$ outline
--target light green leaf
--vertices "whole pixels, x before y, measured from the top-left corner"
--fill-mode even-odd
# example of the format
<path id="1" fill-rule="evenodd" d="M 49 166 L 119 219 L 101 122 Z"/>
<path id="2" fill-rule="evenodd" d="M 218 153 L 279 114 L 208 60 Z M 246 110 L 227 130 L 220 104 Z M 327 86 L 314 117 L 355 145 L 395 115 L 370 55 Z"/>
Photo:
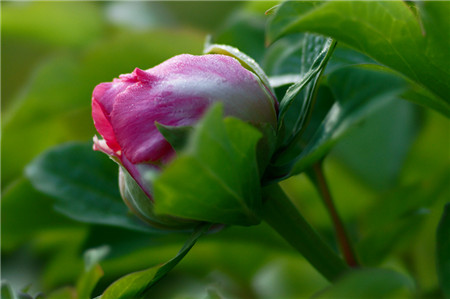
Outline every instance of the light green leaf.
<path id="1" fill-rule="evenodd" d="M 103 247 L 89 249 L 84 253 L 84 257 L 85 267 L 84 271 L 78 280 L 76 290 L 77 288 L 77 294 L 79 299 L 87 299 L 92 298 L 91 294 L 96 285 L 99 280 L 103 275 L 103 271 L 98 263 L 109 253 L 109 246 L 101 246 Z"/>
<path id="2" fill-rule="evenodd" d="M 410 279 L 394 271 L 383 269 L 365 269 L 353 271 L 344 276 L 334 284 L 318 294 L 313 298 L 359 298 L 364 299 L 375 298 L 390 298 L 394 299 L 403 298 L 410 298 L 414 285 Z"/>
<path id="3" fill-rule="evenodd" d="M 200 224 L 195 230 L 189 239 L 185 243 L 181 249 L 175 257 L 162 265 L 153 267 L 145 270 L 129 274 L 119 279 L 107 288 L 101 297 L 101 299 L 114 299 L 143 298 L 145 292 L 149 290 L 152 286 L 154 284 L 162 278 L 179 263 L 194 245 L 199 238 L 206 232 L 208 231 L 211 226 L 210 224 Z"/>
<path id="4" fill-rule="evenodd" d="M 418 84 L 424 86 L 439 99 L 439 106 L 444 108 L 444 114 L 449 115 L 450 108 L 448 95 L 450 94 L 450 61 L 446 55 L 450 50 L 449 41 L 450 37 L 448 29 L 449 25 L 450 4 L 446 2 L 431 2 L 427 1 L 419 5 L 419 16 L 423 17 L 424 33 L 413 11 L 402 1 L 320 1 L 308 2 L 286 1 L 279 7 L 275 16 L 269 25 L 268 38 L 272 41 L 288 33 L 301 32 L 307 31 L 330 36 L 368 55 L 377 61 L 401 73 Z M 436 103 L 428 105 L 428 99 L 422 99 L 423 103 L 430 107 L 435 107 Z"/>
<path id="5" fill-rule="evenodd" d="M 261 136 L 260 132 L 251 126 L 233 118 L 222 119 L 222 107 L 215 104 L 197 125 L 184 152 L 179 155 L 162 173 L 154 182 L 155 213 L 164 214 L 190 219 L 228 224 L 248 225 L 256 224 L 260 221 L 258 215 L 261 206 L 260 187 L 256 154 L 256 145 Z"/>
<path id="6" fill-rule="evenodd" d="M 446 298 L 450 298 L 450 203 L 447 203 L 445 207 L 444 206 L 444 211 L 438 227 L 437 234 L 437 263 L 436 261 L 438 275 L 441 288 Z"/>

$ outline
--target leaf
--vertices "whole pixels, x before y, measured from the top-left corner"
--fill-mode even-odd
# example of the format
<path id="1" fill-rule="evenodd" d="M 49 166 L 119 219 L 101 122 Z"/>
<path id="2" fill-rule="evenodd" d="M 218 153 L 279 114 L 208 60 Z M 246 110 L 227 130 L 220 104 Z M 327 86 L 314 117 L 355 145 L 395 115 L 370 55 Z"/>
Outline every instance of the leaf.
<path id="1" fill-rule="evenodd" d="M 91 294 L 94 288 L 99 280 L 103 275 L 103 271 L 98 263 L 109 253 L 109 246 L 101 246 L 103 247 L 88 249 L 84 254 L 85 268 L 83 274 L 79 278 L 77 284 L 77 293 L 79 299 L 87 299 L 92 298 Z"/>
<path id="2" fill-rule="evenodd" d="M 314 298 L 359 298 L 363 299 L 376 298 L 410 298 L 411 293 L 414 288 L 413 282 L 408 278 L 399 273 L 390 270 L 382 269 L 363 269 L 361 270 L 355 270 L 342 277 L 339 281 L 314 296 Z"/>
<path id="3" fill-rule="evenodd" d="M 340 137 L 355 124 L 377 109 L 399 96 L 405 90 L 406 86 L 405 81 L 397 76 L 378 68 L 354 67 L 348 67 L 337 70 L 328 76 L 328 84 L 336 100 L 326 116 L 323 120 L 311 139 L 307 141 L 307 145 L 301 140 L 296 146 L 302 148 L 301 154 L 298 156 L 290 174 L 297 174 L 303 171 L 308 166 L 322 158 Z"/>
<path id="4" fill-rule="evenodd" d="M 147 291 L 158 281 L 162 278 L 179 263 L 194 245 L 199 238 L 210 229 L 211 224 L 200 224 L 195 230 L 189 239 L 185 243 L 176 256 L 169 261 L 160 266 L 156 266 L 145 270 L 129 274 L 119 279 L 107 288 L 100 299 L 142 298 L 143 294 Z"/>
<path id="5" fill-rule="evenodd" d="M 305 35 L 303 39 L 302 66 L 300 70 L 301 80 L 290 87 L 281 101 L 279 111 L 279 120 L 280 122 L 284 120 L 284 116 L 297 95 L 303 88 L 308 89 L 302 99 L 303 104 L 299 112 L 299 117 L 294 128 L 294 135 L 304 121 L 304 119 L 309 113 L 311 105 L 313 101 L 313 94 L 318 80 L 334 50 L 335 44 L 331 39 L 327 39 L 311 35 Z M 310 85 L 306 85 L 311 82 L 313 83 Z"/>
<path id="6" fill-rule="evenodd" d="M 156 213 L 203 221 L 228 224 L 248 225 L 256 224 L 260 221 L 258 215 L 261 205 L 260 185 L 255 151 L 257 142 L 262 136 L 255 128 L 234 118 L 227 118 L 222 121 L 222 109 L 219 103 L 213 106 L 196 127 L 190 138 L 190 142 L 185 151 L 178 156 L 162 173 L 154 182 L 154 200 Z"/>
<path id="7" fill-rule="evenodd" d="M 436 246 L 437 250 L 437 262 L 436 262 L 439 281 L 442 290 L 445 298 L 450 298 L 450 203 L 447 203 L 444 208 L 444 211 L 437 230 L 437 242 Z"/>
<path id="8" fill-rule="evenodd" d="M 268 39 L 272 41 L 286 34 L 307 31 L 330 36 L 364 53 L 381 63 L 403 74 L 418 84 L 424 86 L 439 99 L 439 106 L 445 107 L 444 114 L 449 115 L 450 107 L 448 99 L 450 92 L 450 61 L 445 54 L 450 51 L 448 30 L 449 24 L 450 4 L 445 2 L 430 2 L 419 6 L 419 16 L 425 15 L 423 19 L 425 30 L 424 33 L 415 15 L 403 1 L 322 1 L 308 2 L 286 1 L 279 7 L 275 16 L 269 25 L 268 34 Z M 423 103 L 430 107 L 435 107 L 435 103 L 429 105 L 427 99 L 423 99 Z"/>
<path id="9" fill-rule="evenodd" d="M 36 189 L 55 198 L 55 207 L 57 211 L 73 219 L 84 222 L 118 226 L 130 229 L 149 232 L 154 230 L 130 214 L 126 205 L 122 202 L 118 188 L 117 177 L 117 165 L 106 158 L 103 153 L 93 151 L 91 144 L 75 143 L 68 143 L 43 153 L 32 162 L 26 169 L 26 175 Z"/>
<path id="10" fill-rule="evenodd" d="M 285 48 L 278 49 L 278 46 L 271 49 L 275 54 L 268 53 L 265 63 L 271 65 L 272 72 L 279 73 L 283 73 L 285 69 L 291 69 L 293 64 L 299 67 L 297 71 L 300 77 L 294 84 L 289 87 L 280 103 L 279 113 L 279 117 L 278 148 L 272 162 L 277 165 L 286 163 L 296 157 L 299 153 L 295 145 L 301 138 L 306 129 L 312 113 L 316 98 L 316 94 L 319 80 L 337 44 L 330 39 L 311 34 L 304 34 L 293 36 L 301 42 L 297 42 L 292 37 L 288 40 L 282 40 L 281 46 L 288 46 Z M 282 75 L 281 81 L 296 79 L 294 74 Z"/>
<path id="11" fill-rule="evenodd" d="M 182 150 L 185 146 L 193 129 L 192 127 L 188 126 L 180 126 L 182 127 L 164 125 L 159 123 L 155 122 L 157 129 L 177 152 Z"/>

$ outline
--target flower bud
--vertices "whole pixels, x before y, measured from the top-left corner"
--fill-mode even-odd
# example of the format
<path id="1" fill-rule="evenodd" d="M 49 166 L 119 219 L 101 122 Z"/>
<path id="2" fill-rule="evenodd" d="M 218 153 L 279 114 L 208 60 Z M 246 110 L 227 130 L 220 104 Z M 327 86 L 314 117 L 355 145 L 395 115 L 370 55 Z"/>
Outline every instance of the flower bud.
<path id="1" fill-rule="evenodd" d="M 121 192 L 129 208 L 152 224 L 156 223 L 170 226 L 171 220 L 159 221 L 152 211 L 152 194 L 150 180 L 144 176 L 159 170 L 174 157 L 174 150 L 159 131 L 155 123 L 174 127 L 195 125 L 209 107 L 216 102 L 222 102 L 225 116 L 233 116 L 258 127 L 270 126 L 275 131 L 277 126 L 276 108 L 278 103 L 268 87 L 264 85 L 257 75 L 243 67 L 238 60 L 228 56 L 216 54 L 197 56 L 184 54 L 172 58 L 146 71 L 137 68 L 130 74 L 121 75 L 111 82 L 99 84 L 93 91 L 92 102 L 92 113 L 95 126 L 104 140 L 94 137 L 94 149 L 105 152 L 121 165 Z M 136 191 L 130 192 L 130 181 L 123 178 L 128 175 L 134 180 L 148 198 L 143 200 L 141 195 L 136 196 Z M 178 227 L 179 222 L 176 218 L 174 222 Z M 148 207 L 141 206 L 148 202 Z"/>

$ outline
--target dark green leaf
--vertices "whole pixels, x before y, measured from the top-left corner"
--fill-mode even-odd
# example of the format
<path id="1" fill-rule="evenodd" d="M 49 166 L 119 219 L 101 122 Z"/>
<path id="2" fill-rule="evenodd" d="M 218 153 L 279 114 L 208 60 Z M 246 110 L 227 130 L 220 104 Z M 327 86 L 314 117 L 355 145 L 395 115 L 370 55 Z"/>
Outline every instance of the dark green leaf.
<path id="1" fill-rule="evenodd" d="M 122 202 L 118 188 L 117 177 L 117 166 L 102 153 L 94 152 L 91 144 L 69 143 L 50 150 L 44 153 L 33 161 L 26 169 L 26 174 L 36 189 L 55 198 L 56 200 L 55 207 L 58 211 L 71 218 L 79 221 L 125 227 L 130 229 L 144 231 L 154 230 L 129 214 L 127 206 Z"/>
<path id="2" fill-rule="evenodd" d="M 350 272 L 334 284 L 318 294 L 313 298 L 359 298 L 364 299 L 375 298 L 410 298 L 414 285 L 412 281 L 408 278 L 399 273 L 390 270 L 382 269 L 364 269 Z"/>
<path id="3" fill-rule="evenodd" d="M 300 81 L 291 86 L 287 91 L 280 103 L 279 114 L 279 122 L 283 122 L 285 114 L 293 103 L 300 91 L 306 89 L 303 97 L 298 100 L 302 103 L 300 110 L 298 112 L 298 117 L 293 129 L 294 137 L 302 127 L 311 110 L 314 99 L 313 95 L 317 82 L 334 50 L 335 44 L 332 40 L 308 34 L 303 37 L 302 61 L 301 68 L 299 71 L 301 77 Z"/>
<path id="4" fill-rule="evenodd" d="M 450 298 L 450 203 L 447 203 L 445 207 L 444 206 L 444 211 L 438 227 L 437 234 L 437 269 L 440 285 L 444 294 L 445 298 Z"/>
<path id="5" fill-rule="evenodd" d="M 158 281 L 162 278 L 179 263 L 194 245 L 199 237 L 200 238 L 210 228 L 211 224 L 200 224 L 175 257 L 169 261 L 160 266 L 156 266 L 145 270 L 129 274 L 119 279 L 107 288 L 101 298 L 104 299 L 115 299 L 142 298 L 143 294 L 148 290 Z"/>
<path id="6" fill-rule="evenodd" d="M 423 32 L 418 20 L 414 14 L 403 1 L 326 1 L 308 2 L 286 1 L 279 8 L 269 27 L 268 37 L 272 41 L 288 33 L 308 31 L 330 36 L 351 46 L 381 63 L 403 74 L 415 82 L 428 88 L 438 99 L 440 106 L 446 108 L 442 113 L 449 115 L 450 109 L 448 99 L 450 92 L 450 61 L 446 55 L 450 50 L 449 42 L 450 38 L 448 29 L 449 25 L 450 4 L 446 2 L 427 2 L 423 6 L 419 6 L 419 14 L 424 16 L 423 21 L 426 32 Z M 428 106 L 427 100 L 422 100 Z"/>
<path id="7" fill-rule="evenodd" d="M 404 80 L 395 75 L 378 68 L 358 67 L 343 68 L 329 75 L 328 80 L 328 84 L 336 100 L 314 135 L 305 147 L 305 141 L 300 140 L 295 146 L 303 149 L 297 159 L 291 173 L 296 174 L 301 172 L 308 166 L 322 158 L 336 141 L 349 129 L 368 115 L 400 95 L 404 91 L 406 84 Z M 298 149 L 292 149 L 298 151 Z"/>
<path id="8" fill-rule="evenodd" d="M 221 106 L 215 104 L 198 124 L 191 136 L 190 142 L 185 151 L 178 156 L 176 160 L 172 162 L 154 182 L 155 210 L 157 214 L 165 214 L 190 219 L 228 224 L 251 225 L 259 222 L 258 214 L 261 206 L 260 187 L 256 154 L 256 143 L 262 136 L 255 128 L 234 118 L 228 118 L 222 120 Z"/>

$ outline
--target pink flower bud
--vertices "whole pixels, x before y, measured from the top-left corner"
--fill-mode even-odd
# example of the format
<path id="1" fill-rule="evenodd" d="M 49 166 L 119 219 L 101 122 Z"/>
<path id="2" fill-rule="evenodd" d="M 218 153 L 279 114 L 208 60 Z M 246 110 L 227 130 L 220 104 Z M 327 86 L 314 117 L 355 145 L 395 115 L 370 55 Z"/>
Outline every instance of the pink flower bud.
<path id="1" fill-rule="evenodd" d="M 269 124 L 276 130 L 277 122 L 276 110 L 277 102 L 270 90 L 254 73 L 244 68 L 235 58 L 217 54 L 198 56 L 183 54 L 172 58 L 146 71 L 136 68 L 131 74 L 121 75 L 111 82 L 99 84 L 93 91 L 92 102 L 92 114 L 96 129 L 104 139 L 100 140 L 94 137 L 94 149 L 102 151 L 109 155 L 122 165 L 151 199 L 151 187 L 144 182 L 140 175 L 142 168 L 152 168 L 159 169 L 161 165 L 168 162 L 174 156 L 174 150 L 157 129 L 155 122 L 170 126 L 192 126 L 199 120 L 211 104 L 218 101 L 223 103 L 225 116 L 233 116 L 257 126 Z"/>

